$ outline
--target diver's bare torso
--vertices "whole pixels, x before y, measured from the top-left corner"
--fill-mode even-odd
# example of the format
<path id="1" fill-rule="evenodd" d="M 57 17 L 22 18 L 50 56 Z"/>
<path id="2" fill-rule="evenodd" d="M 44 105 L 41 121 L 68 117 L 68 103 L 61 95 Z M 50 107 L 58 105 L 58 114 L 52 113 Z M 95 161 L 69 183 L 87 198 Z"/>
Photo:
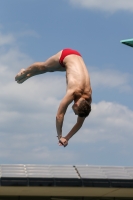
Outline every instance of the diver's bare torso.
<path id="1" fill-rule="evenodd" d="M 91 96 L 92 92 L 90 82 L 90 78 L 88 72 L 88 71 L 83 60 L 81 56 L 75 55 L 71 54 L 73 55 L 67 55 L 63 61 L 64 64 L 66 69 L 66 74 L 67 86 L 67 90 L 71 90 L 71 88 L 74 92 L 74 100 L 75 102 L 81 97 L 85 99 L 90 103 L 91 103 Z"/>

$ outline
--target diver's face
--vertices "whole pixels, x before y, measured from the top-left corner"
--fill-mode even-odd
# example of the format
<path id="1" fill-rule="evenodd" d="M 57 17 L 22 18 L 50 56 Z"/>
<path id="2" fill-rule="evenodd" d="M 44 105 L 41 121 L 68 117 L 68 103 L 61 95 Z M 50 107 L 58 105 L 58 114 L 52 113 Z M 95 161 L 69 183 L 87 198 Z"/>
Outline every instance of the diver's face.
<path id="1" fill-rule="evenodd" d="M 75 115 L 78 115 L 78 106 L 75 102 L 72 107 L 73 111 L 74 111 Z"/>

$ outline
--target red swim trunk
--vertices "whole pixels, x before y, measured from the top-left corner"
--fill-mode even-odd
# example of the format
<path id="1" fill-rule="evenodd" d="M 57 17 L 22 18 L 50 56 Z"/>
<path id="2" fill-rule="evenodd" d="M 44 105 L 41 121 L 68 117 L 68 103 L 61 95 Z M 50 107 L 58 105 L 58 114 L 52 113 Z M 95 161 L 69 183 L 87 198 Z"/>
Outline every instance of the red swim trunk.
<path id="1" fill-rule="evenodd" d="M 78 51 L 70 49 L 63 49 L 61 56 L 59 60 L 60 65 L 63 67 L 65 67 L 64 63 L 63 62 L 64 58 L 69 55 L 73 54 L 76 55 L 81 56 L 81 55 Z"/>

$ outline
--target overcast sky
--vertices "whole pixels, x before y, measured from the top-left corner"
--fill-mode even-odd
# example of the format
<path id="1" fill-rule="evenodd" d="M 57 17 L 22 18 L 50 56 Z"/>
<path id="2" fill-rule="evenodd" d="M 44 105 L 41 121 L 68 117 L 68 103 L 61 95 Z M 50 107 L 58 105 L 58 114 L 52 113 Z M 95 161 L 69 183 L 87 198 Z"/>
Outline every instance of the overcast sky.
<path id="1" fill-rule="evenodd" d="M 133 0 L 40 0 L 14 0 L 10 1 L 0 0 L 0 104 L 0 164 L 53 164 L 60 165 L 64 164 L 81 165 L 99 165 L 132 166 L 133 162 L 132 156 L 133 148 L 133 61 L 133 49 L 120 43 L 120 40 L 133 38 Z M 58 145 L 55 121 L 56 114 L 59 104 L 65 93 L 66 87 L 65 72 L 48 73 L 44 75 L 36 76 L 19 85 L 14 80 L 15 75 L 19 72 L 21 68 L 26 68 L 34 62 L 45 60 L 62 49 L 67 47 L 78 50 L 82 55 L 90 74 L 93 94 L 92 112 L 78 133 L 69 141 L 69 145 L 65 148 Z M 70 105 L 65 117 L 63 129 L 63 135 L 67 134 L 76 122 L 76 117 L 73 112 Z"/>

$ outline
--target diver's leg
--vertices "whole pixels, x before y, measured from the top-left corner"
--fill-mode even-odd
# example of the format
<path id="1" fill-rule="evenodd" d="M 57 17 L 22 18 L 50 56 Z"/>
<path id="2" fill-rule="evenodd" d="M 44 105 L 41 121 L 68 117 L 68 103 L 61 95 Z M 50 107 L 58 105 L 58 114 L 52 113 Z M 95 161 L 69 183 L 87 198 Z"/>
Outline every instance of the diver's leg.
<path id="1" fill-rule="evenodd" d="M 65 67 L 64 69 L 61 65 L 60 67 L 59 61 L 59 57 L 60 59 L 61 52 L 60 52 L 55 55 L 51 57 L 44 62 L 38 62 L 34 63 L 31 65 L 26 69 L 21 69 L 21 71 L 16 75 L 15 80 L 16 81 L 18 82 L 16 83 L 22 83 L 29 78 L 36 75 L 41 74 L 48 72 L 61 71 L 65 71 Z"/>

